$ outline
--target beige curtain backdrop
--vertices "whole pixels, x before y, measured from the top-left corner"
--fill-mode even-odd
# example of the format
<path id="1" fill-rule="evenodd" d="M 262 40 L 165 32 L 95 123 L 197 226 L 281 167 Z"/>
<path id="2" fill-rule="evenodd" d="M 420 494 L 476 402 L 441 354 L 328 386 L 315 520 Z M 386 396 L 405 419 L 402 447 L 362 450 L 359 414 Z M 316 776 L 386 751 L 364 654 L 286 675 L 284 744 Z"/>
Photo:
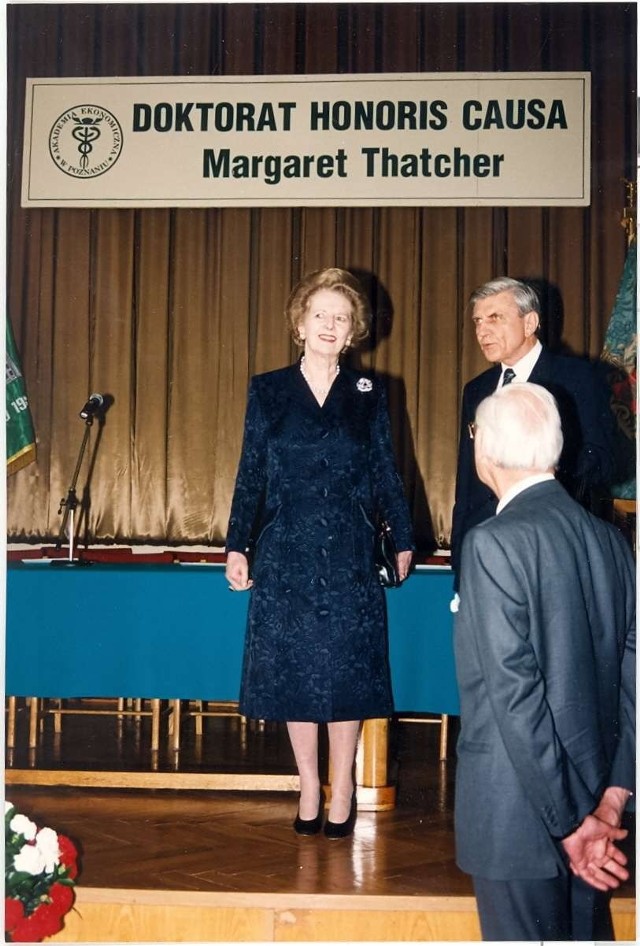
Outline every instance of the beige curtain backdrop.
<path id="1" fill-rule="evenodd" d="M 549 334 L 580 355 L 598 356 L 624 262 L 625 234 L 619 223 L 625 197 L 623 178 L 632 176 L 635 162 L 635 5 L 614 3 L 492 4 L 287 4 L 13 4 L 8 6 L 8 310 L 22 362 L 38 443 L 38 461 L 10 478 L 8 489 L 9 541 L 49 542 L 60 530 L 59 504 L 69 485 L 84 432 L 78 412 L 91 391 L 113 396 L 103 429 L 94 424 L 77 487 L 86 502 L 80 533 L 89 542 L 223 545 L 241 439 L 249 376 L 287 364 L 295 357 L 282 316 L 285 297 L 301 274 L 329 264 L 359 270 L 374 290 L 377 325 L 372 344 L 359 354 L 362 364 L 388 376 L 397 451 L 421 546 L 448 546 L 454 490 L 459 408 L 463 383 L 486 367 L 463 308 L 470 291 L 486 279 L 504 273 L 541 280 L 548 309 L 563 323 Z M 208 75 L 455 71 L 589 70 L 592 74 L 593 199 L 590 208 L 427 208 L 132 210 L 21 209 L 19 201 L 25 76 Z"/>

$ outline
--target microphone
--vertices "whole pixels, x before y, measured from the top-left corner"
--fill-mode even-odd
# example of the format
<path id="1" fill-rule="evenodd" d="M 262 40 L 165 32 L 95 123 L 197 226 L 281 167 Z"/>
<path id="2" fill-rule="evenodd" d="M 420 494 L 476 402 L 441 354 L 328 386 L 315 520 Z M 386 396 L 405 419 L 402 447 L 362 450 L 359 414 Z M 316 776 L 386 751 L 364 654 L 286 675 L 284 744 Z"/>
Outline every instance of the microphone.
<path id="1" fill-rule="evenodd" d="M 100 410 L 104 403 L 104 398 L 100 393 L 95 393 L 90 395 L 89 399 L 79 413 L 80 418 L 87 419 Z"/>

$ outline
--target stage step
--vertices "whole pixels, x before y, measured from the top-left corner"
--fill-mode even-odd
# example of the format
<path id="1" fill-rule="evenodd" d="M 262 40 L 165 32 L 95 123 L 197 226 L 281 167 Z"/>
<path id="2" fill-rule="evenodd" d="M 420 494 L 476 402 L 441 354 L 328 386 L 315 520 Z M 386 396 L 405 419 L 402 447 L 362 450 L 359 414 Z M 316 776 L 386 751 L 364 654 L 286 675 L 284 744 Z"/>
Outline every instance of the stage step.
<path id="1" fill-rule="evenodd" d="M 50 941 L 84 943 L 153 942 L 353 942 L 398 941 L 431 942 L 480 941 L 480 934 L 474 899 L 470 897 L 331 895 L 181 892 L 78 887 L 75 911 L 67 915 L 64 929 Z M 635 899 L 614 899 L 613 914 L 617 940 L 635 942 Z"/>

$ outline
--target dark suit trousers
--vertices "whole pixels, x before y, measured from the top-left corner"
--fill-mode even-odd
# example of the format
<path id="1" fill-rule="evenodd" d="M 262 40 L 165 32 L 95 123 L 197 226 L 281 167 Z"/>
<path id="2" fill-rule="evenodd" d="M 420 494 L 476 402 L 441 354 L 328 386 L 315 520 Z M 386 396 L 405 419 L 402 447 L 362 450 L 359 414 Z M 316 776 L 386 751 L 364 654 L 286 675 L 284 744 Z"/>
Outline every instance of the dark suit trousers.
<path id="1" fill-rule="evenodd" d="M 473 877 L 483 939 L 487 941 L 538 941 L 542 940 L 567 941 L 614 940 L 609 903 L 611 896 L 596 890 L 572 875 L 563 875 L 549 879 L 532 879 L 505 881 Z"/>

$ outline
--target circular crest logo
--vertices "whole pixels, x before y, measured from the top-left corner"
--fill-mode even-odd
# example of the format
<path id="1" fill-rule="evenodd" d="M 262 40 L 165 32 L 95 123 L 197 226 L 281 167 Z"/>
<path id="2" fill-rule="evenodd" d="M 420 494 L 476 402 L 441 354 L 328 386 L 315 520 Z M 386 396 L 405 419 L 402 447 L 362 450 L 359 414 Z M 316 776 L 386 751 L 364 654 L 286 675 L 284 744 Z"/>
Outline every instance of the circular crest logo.
<path id="1" fill-rule="evenodd" d="M 79 105 L 66 110 L 54 123 L 49 136 L 49 150 L 52 159 L 61 171 L 74 178 L 92 178 L 103 174 L 111 169 L 120 156 L 123 144 L 123 136 L 121 126 L 113 114 L 101 106 L 91 105 Z"/>

